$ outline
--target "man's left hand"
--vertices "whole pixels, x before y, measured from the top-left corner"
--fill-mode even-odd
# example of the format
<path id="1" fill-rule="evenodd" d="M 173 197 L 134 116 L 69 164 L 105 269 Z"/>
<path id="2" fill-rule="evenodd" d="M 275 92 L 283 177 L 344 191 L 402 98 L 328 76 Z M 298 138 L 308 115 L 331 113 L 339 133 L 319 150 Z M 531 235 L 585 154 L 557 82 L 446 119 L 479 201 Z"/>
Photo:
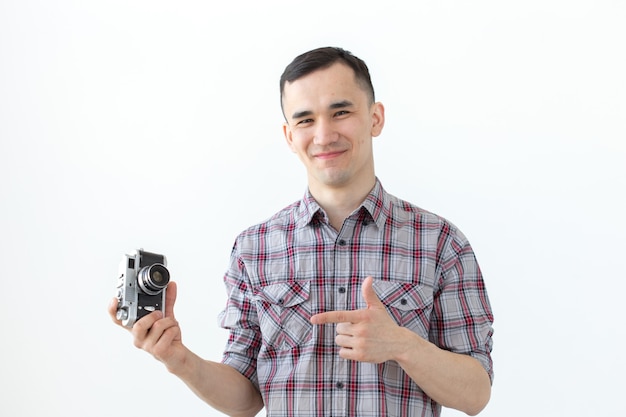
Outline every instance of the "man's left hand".
<path id="1" fill-rule="evenodd" d="M 362 294 L 367 306 L 365 309 L 346 311 L 334 311 L 317 314 L 311 317 L 310 322 L 317 325 L 331 323 L 337 323 L 336 329 L 337 335 L 335 339 L 337 345 L 341 347 L 339 354 L 342 358 L 352 360 L 364 362 L 379 363 L 394 359 L 394 351 L 402 344 L 401 339 L 404 332 L 389 315 L 384 304 L 380 300 L 373 288 L 373 277 L 367 277 L 362 285 Z"/>

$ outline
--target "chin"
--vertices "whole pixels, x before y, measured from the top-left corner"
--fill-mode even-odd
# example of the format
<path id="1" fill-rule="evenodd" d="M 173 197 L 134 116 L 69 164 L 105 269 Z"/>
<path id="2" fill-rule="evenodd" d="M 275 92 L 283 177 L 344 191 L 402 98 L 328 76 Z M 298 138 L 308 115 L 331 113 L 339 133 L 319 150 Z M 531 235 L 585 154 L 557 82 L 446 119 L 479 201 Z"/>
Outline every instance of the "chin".
<path id="1" fill-rule="evenodd" d="M 320 183 L 328 187 L 339 187 L 344 186 L 350 183 L 351 176 L 344 172 L 336 172 L 332 173 L 327 173 L 318 177 Z"/>

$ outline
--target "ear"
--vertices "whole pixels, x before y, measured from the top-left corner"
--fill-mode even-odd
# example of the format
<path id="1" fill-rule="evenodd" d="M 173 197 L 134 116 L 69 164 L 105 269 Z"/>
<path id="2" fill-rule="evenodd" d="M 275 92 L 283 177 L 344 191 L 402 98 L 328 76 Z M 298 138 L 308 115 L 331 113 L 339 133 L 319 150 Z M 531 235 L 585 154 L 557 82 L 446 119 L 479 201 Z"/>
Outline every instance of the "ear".
<path id="1" fill-rule="evenodd" d="M 371 133 L 372 137 L 376 137 L 380 135 L 384 126 L 385 120 L 385 110 L 383 104 L 379 102 L 377 102 L 372 105 L 372 126 Z"/>
<path id="2" fill-rule="evenodd" d="M 293 141 L 292 132 L 290 127 L 286 121 L 284 124 L 283 122 L 283 133 L 285 137 L 287 143 L 292 152 L 296 152 L 293 145 Z"/>

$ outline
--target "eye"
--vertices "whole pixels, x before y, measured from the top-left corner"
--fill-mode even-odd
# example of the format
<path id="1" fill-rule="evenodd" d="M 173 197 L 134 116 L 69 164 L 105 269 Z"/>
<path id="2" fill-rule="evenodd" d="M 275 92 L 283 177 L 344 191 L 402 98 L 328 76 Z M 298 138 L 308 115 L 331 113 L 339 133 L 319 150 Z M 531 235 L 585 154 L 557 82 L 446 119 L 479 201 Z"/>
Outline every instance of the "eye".
<path id="1" fill-rule="evenodd" d="M 350 114 L 350 112 L 346 110 L 340 110 L 335 113 L 335 117 L 339 117 L 344 116 Z"/>
<path id="2" fill-rule="evenodd" d="M 313 122 L 313 119 L 302 119 L 296 123 L 297 126 L 301 126 L 309 124 Z"/>

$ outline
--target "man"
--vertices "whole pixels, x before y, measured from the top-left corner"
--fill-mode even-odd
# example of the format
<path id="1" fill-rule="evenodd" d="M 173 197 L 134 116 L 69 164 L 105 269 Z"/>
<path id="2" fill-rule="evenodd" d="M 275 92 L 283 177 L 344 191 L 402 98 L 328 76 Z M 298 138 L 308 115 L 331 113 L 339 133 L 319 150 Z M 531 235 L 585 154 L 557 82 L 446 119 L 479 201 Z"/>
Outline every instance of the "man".
<path id="1" fill-rule="evenodd" d="M 490 354 L 493 318 L 481 273 L 468 241 L 458 229 L 445 220 L 386 193 L 374 172 L 372 138 L 380 134 L 384 125 L 384 106 L 375 100 L 368 68 L 362 60 L 339 48 L 320 48 L 298 56 L 286 69 L 281 79 L 281 102 L 286 121 L 283 128 L 287 143 L 307 168 L 308 190 L 303 199 L 284 209 L 265 222 L 247 229 L 236 239 L 225 279 L 229 297 L 220 324 L 231 331 L 221 364 L 201 359 L 182 344 L 181 332 L 173 312 L 177 284 L 168 286 L 165 318 L 158 310 L 137 322 L 132 329 L 135 345 L 151 353 L 210 405 L 231 416 L 253 416 L 265 406 L 268 416 L 439 416 L 443 405 L 474 415 L 481 411 L 489 400 L 493 374 Z M 108 309 L 115 321 L 115 300 Z"/>

